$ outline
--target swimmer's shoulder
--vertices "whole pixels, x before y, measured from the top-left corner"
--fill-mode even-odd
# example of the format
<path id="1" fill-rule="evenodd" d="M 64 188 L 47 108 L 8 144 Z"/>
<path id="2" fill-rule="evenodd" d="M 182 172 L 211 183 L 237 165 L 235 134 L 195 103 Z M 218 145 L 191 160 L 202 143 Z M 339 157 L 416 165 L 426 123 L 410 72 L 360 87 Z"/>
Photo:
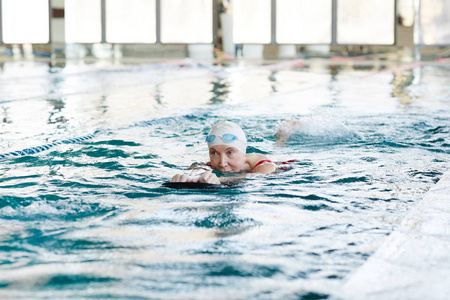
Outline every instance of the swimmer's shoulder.
<path id="1" fill-rule="evenodd" d="M 270 158 L 265 155 L 257 153 L 249 153 L 251 154 L 247 154 L 246 159 L 252 173 L 261 173 L 265 174 L 270 173 L 276 171 L 276 166 L 270 159 Z"/>

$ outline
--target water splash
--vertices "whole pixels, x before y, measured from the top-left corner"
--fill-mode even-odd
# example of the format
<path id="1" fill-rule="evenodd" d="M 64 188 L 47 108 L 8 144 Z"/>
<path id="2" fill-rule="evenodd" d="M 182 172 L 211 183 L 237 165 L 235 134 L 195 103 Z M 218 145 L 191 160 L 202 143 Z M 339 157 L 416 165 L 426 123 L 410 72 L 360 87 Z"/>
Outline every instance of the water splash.
<path id="1" fill-rule="evenodd" d="M 320 112 L 315 114 L 298 118 L 284 120 L 278 123 L 275 132 L 277 142 L 280 146 L 286 143 L 291 144 L 324 145 L 332 145 L 349 142 L 358 139 L 358 135 L 349 129 L 342 120 L 327 112 Z"/>

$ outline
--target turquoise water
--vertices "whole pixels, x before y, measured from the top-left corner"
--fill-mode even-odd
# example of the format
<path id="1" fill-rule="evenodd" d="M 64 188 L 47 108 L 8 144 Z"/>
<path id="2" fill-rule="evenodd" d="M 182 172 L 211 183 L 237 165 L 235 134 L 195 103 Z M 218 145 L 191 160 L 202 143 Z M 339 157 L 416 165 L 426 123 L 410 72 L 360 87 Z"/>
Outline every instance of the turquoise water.
<path id="1" fill-rule="evenodd" d="M 56 67 L 36 62 L 9 62 L 3 64 L 0 76 L 0 154 L 93 134 L 93 138 L 80 143 L 58 145 L 36 154 L 5 158 L 0 163 L 0 297 L 6 298 L 46 299 L 50 298 L 185 299 L 319 299 L 338 296 L 339 288 L 349 274 L 365 262 L 385 237 L 396 228 L 404 215 L 444 173 L 450 165 L 450 91 L 448 66 L 427 66 L 395 72 L 379 69 L 373 64 L 351 67 L 311 63 L 304 67 L 284 67 L 275 71 L 255 65 L 214 66 L 187 61 L 183 66 L 154 64 L 128 65 L 69 63 Z M 257 175 L 228 190 L 172 190 L 160 186 L 178 172 L 186 172 L 191 162 L 207 160 L 207 149 L 203 141 L 210 126 L 223 118 L 238 122 L 248 134 L 250 152 L 264 153 L 277 162 L 292 160 L 289 170 L 266 176 Z M 167 123 L 151 125 L 153 121 L 176 116 Z M 276 139 L 277 133 L 286 135 L 284 140 Z"/>

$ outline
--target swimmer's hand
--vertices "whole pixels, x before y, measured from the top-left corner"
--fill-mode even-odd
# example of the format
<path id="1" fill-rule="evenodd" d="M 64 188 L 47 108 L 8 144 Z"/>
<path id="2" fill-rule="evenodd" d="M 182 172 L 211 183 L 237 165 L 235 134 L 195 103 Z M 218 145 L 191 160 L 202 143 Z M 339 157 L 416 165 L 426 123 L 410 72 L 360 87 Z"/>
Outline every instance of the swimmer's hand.
<path id="1" fill-rule="evenodd" d="M 172 177 L 171 182 L 196 182 L 212 184 L 221 184 L 221 183 L 216 175 L 210 171 L 205 171 L 201 176 L 197 178 L 193 178 L 187 175 L 183 174 L 177 174 Z"/>
<path id="2" fill-rule="evenodd" d="M 207 171 L 203 173 L 199 179 L 198 182 L 202 183 L 215 184 L 221 184 L 221 183 L 216 175 L 210 171 Z"/>
<path id="3" fill-rule="evenodd" d="M 189 176 L 184 174 L 177 174 L 172 177 L 171 182 L 197 182 L 197 180 L 195 180 Z"/>

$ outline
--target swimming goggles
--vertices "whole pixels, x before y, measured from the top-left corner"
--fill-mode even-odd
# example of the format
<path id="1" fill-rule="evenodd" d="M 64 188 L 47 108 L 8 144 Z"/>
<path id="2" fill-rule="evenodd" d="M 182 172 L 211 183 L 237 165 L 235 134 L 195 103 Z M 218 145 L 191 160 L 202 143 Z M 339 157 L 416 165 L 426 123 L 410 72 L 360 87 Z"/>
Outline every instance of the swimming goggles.
<path id="1" fill-rule="evenodd" d="M 225 142 L 231 142 L 235 140 L 238 140 L 238 137 L 233 134 L 223 134 L 222 136 L 218 136 Z M 213 143 L 216 140 L 217 136 L 213 134 L 214 135 L 208 135 L 205 140 L 209 143 Z"/>

